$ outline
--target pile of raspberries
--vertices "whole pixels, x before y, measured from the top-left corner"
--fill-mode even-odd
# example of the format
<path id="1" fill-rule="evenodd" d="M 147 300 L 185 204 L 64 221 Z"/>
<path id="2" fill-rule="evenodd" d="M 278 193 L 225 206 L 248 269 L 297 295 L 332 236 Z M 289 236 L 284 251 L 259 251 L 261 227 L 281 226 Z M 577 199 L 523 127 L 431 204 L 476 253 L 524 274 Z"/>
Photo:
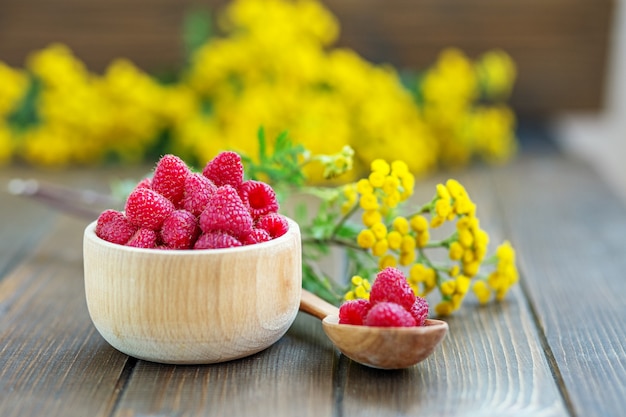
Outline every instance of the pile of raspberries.
<path id="1" fill-rule="evenodd" d="M 289 230 L 287 220 L 277 212 L 279 207 L 274 190 L 264 182 L 244 179 L 244 170 L 241 158 L 237 153 L 227 151 L 219 154 L 206 165 L 201 173 L 192 171 L 179 157 L 169 154 L 162 157 L 156 165 L 152 177 L 142 180 L 128 196 L 123 212 L 110 209 L 101 213 L 97 221 L 95 232 L 98 237 L 109 242 L 132 247 L 166 249 L 211 249 L 235 247 L 268 241 L 283 235 Z"/>
<path id="2" fill-rule="evenodd" d="M 369 299 L 359 299 L 347 301 L 342 304 L 339 311 L 339 324 L 345 324 L 384 327 L 402 327 L 425 326 L 429 310 L 429 304 L 424 298 L 416 296 L 406 279 L 402 271 L 392 267 L 388 267 L 379 272 L 372 286 Z"/>

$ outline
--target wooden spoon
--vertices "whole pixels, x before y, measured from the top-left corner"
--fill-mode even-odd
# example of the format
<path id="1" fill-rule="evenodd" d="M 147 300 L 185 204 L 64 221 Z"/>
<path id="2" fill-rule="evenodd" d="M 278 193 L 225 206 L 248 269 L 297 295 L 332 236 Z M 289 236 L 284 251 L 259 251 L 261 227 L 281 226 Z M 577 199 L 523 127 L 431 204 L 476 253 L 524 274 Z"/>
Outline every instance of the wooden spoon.
<path id="1" fill-rule="evenodd" d="M 308 291 L 303 289 L 300 304 L 300 311 L 321 319 L 325 333 L 339 350 L 346 356 L 359 363 L 373 368 L 388 369 L 396 369 L 407 368 L 420 362 L 430 355 L 446 335 L 448 328 L 448 323 L 439 320 L 427 319 L 425 326 L 411 327 L 376 327 L 339 324 L 338 308 Z"/>

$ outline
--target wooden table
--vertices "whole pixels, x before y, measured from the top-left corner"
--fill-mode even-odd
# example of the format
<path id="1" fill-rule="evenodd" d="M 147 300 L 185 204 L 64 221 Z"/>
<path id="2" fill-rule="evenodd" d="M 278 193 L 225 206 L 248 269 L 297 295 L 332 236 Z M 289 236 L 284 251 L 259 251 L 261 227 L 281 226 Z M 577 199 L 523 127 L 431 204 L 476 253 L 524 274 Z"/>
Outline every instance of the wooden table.
<path id="1" fill-rule="evenodd" d="M 257 355 L 227 363 L 203 366 L 169 366 L 137 360 L 112 349 L 96 331 L 88 316 L 83 292 L 82 233 L 87 221 L 63 214 L 26 199 L 0 193 L 0 416 L 315 416 L 585 416 L 626 416 L 626 209 L 585 164 L 567 159 L 555 152 L 524 152 L 514 163 L 502 168 L 476 168 L 453 175 L 464 184 L 478 205 L 482 226 L 491 234 L 493 243 L 509 238 L 518 251 L 521 280 L 503 303 L 479 307 L 471 296 L 460 311 L 449 319 L 450 333 L 432 357 L 412 368 L 399 371 L 372 370 L 349 361 L 331 346 L 316 319 L 300 314 L 291 329 L 279 342 Z M 68 171 L 47 173 L 12 167 L 0 169 L 0 185 L 13 177 L 38 177 L 74 186 L 104 190 L 114 171 Z M 433 194 L 433 185 L 447 177 L 444 173 L 420 182 L 416 193 L 425 201 Z"/>

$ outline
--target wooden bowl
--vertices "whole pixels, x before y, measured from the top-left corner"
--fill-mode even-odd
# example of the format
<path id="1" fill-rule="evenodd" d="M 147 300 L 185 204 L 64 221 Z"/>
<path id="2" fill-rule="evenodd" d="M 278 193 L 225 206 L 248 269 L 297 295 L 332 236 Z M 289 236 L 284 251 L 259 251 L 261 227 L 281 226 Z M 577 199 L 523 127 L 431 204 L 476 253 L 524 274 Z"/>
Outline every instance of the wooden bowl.
<path id="1" fill-rule="evenodd" d="M 296 222 L 288 218 L 289 230 L 285 235 L 267 242 L 235 248 L 208 250 L 164 250 L 131 248 L 104 241 L 95 235 L 95 222 L 86 227 L 84 234 L 84 272 L 86 299 L 90 316 L 99 333 L 115 348 L 133 357 L 162 363 L 183 364 L 210 364 L 244 357 L 265 349 L 282 337 L 294 320 L 298 311 L 301 292 L 301 246 L 300 231 Z"/>

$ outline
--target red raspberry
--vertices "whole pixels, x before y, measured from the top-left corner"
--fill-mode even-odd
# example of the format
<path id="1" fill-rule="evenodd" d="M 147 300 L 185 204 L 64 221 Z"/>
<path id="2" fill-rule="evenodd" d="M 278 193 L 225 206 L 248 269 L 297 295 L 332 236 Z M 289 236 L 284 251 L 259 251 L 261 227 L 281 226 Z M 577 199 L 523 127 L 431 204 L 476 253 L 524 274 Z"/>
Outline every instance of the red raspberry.
<path id="1" fill-rule="evenodd" d="M 123 213 L 115 210 L 109 209 L 102 212 L 98 218 L 95 230 L 96 235 L 102 239 L 117 244 L 124 245 L 133 235 L 138 230 L 137 226 L 131 224 Z"/>
<path id="2" fill-rule="evenodd" d="M 244 238 L 251 233 L 253 224 L 252 218 L 247 208 L 241 200 L 236 190 L 229 185 L 224 185 L 216 190 L 210 198 L 207 206 L 200 216 L 200 226 L 203 232 L 219 231 L 223 231 L 231 234 L 238 238 Z"/>
<path id="3" fill-rule="evenodd" d="M 404 307 L 396 303 L 383 301 L 372 306 L 367 315 L 364 322 L 365 326 L 390 327 L 412 327 L 416 325 L 415 319 L 413 317 Z"/>
<path id="4" fill-rule="evenodd" d="M 270 213 L 260 217 L 256 222 L 256 227 L 262 229 L 266 230 L 272 238 L 276 238 L 282 236 L 288 231 L 289 227 L 287 220 L 281 215 L 277 213 Z"/>
<path id="5" fill-rule="evenodd" d="M 371 306 L 368 300 L 362 299 L 357 299 L 344 302 L 340 307 L 339 312 L 339 324 L 363 325 L 365 318 L 370 310 Z"/>
<path id="6" fill-rule="evenodd" d="M 266 230 L 257 228 L 253 228 L 252 232 L 246 237 L 243 243 L 247 245 L 259 243 L 271 240 L 271 236 L 269 234 Z"/>
<path id="7" fill-rule="evenodd" d="M 131 238 L 126 244 L 126 246 L 136 247 L 141 248 L 153 248 L 157 247 L 158 243 L 158 239 L 157 232 L 151 229 L 145 228 L 140 228 Z"/>
<path id="8" fill-rule="evenodd" d="M 237 153 L 229 151 L 220 153 L 210 161 L 207 164 L 203 170 L 202 174 L 213 182 L 217 186 L 229 185 L 236 189 L 240 187 L 243 181 L 244 168 L 240 157 Z"/>
<path id="9" fill-rule="evenodd" d="M 279 207 L 275 193 L 271 186 L 261 181 L 249 180 L 242 183 L 240 190 L 240 194 L 243 201 L 248 203 L 250 209 L 250 213 L 254 219 L 266 214 L 276 212 L 278 211 Z"/>
<path id="10" fill-rule="evenodd" d="M 225 232 L 217 231 L 201 234 L 195 243 L 194 249 L 211 249 L 226 248 L 242 246 L 241 242 L 231 235 Z"/>
<path id="11" fill-rule="evenodd" d="M 197 173 L 190 173 L 186 179 L 184 187 L 184 195 L 182 201 L 182 205 L 184 209 L 192 213 L 196 216 L 199 216 L 206 207 L 211 196 L 217 189 L 213 182 L 201 174 Z"/>
<path id="12" fill-rule="evenodd" d="M 152 188 L 152 178 L 148 177 L 144 178 L 134 187 L 137 188 L 148 188 L 148 189 Z"/>
<path id="13" fill-rule="evenodd" d="M 168 154 L 163 156 L 159 161 L 156 166 L 152 180 L 152 184 L 151 188 L 165 197 L 172 202 L 178 207 L 183 197 L 185 184 L 185 181 L 190 171 L 185 162 L 175 155 Z"/>
<path id="14" fill-rule="evenodd" d="M 197 219 L 191 212 L 184 210 L 176 210 L 167 217 L 163 223 L 161 230 L 161 237 L 164 244 L 173 249 L 188 249 L 192 248 L 199 233 L 199 228 Z"/>
<path id="15" fill-rule="evenodd" d="M 136 188 L 129 196 L 126 202 L 125 209 L 126 215 L 130 222 L 140 227 L 148 228 L 154 230 L 158 230 L 161 226 L 163 222 L 175 209 L 174 204 L 169 200 L 160 194 L 150 189 L 144 188 Z"/>
<path id="16" fill-rule="evenodd" d="M 378 274 L 372 286 L 370 294 L 370 303 L 375 304 L 382 302 L 393 302 L 399 304 L 407 310 L 410 310 L 415 302 L 416 297 L 402 272 L 397 268 L 389 267 L 378 273 Z"/>
<path id="17" fill-rule="evenodd" d="M 421 326 L 425 325 L 425 322 L 428 317 L 429 309 L 429 305 L 426 299 L 418 296 L 415 302 L 409 311 L 415 320 L 416 322 L 416 326 Z"/>

